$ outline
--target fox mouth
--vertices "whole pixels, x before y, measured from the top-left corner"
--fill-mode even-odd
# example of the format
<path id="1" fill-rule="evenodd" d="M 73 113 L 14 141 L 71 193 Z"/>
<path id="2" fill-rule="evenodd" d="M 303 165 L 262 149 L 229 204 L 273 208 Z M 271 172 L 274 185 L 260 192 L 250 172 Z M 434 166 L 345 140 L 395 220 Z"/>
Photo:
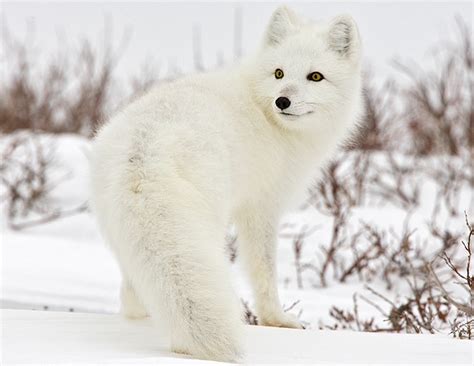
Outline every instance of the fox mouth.
<path id="1" fill-rule="evenodd" d="M 309 111 L 301 114 L 294 114 L 286 112 L 282 112 L 284 111 L 278 113 L 285 116 L 298 117 L 306 115 L 313 113 L 313 111 Z"/>

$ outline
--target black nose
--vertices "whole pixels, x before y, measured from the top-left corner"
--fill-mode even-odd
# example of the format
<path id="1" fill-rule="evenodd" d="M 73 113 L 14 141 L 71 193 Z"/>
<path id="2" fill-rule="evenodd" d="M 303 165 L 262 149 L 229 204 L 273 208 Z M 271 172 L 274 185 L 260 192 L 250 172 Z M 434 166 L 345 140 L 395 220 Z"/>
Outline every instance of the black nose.
<path id="1" fill-rule="evenodd" d="M 280 97 L 276 99 L 275 103 L 276 105 L 279 109 L 283 110 L 287 108 L 291 105 L 291 101 L 287 98 L 285 97 Z"/>

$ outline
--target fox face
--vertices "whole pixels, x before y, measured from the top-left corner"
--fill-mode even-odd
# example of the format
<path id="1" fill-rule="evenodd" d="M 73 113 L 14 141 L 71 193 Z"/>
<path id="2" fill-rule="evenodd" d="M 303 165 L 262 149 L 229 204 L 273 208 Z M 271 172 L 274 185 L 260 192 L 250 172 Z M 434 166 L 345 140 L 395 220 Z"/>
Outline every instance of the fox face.
<path id="1" fill-rule="evenodd" d="M 360 69 L 361 49 L 359 35 L 355 22 L 348 16 L 339 16 L 324 24 L 307 24 L 286 7 L 281 7 L 275 11 L 268 25 L 264 41 L 258 56 L 256 72 L 254 76 L 254 91 L 257 102 L 271 120 L 288 129 L 306 129 L 317 128 L 324 124 L 337 123 L 338 120 L 347 120 L 347 113 L 355 113 L 355 106 L 360 104 Z"/>

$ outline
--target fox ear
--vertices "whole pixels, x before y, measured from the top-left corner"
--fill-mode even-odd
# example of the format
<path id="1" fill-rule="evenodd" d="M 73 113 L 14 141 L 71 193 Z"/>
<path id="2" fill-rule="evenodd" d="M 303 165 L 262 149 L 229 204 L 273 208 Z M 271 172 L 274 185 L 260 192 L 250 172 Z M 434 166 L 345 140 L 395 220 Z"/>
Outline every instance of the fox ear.
<path id="1" fill-rule="evenodd" d="M 358 29 L 356 24 L 352 17 L 348 15 L 341 15 L 336 17 L 330 22 L 328 36 L 328 41 L 330 49 L 331 49 L 342 56 L 350 58 L 358 58 L 360 51 L 360 39 Z"/>
<path id="2" fill-rule="evenodd" d="M 297 15 L 290 9 L 285 6 L 281 6 L 274 11 L 271 18 L 267 28 L 264 41 L 265 45 L 271 46 L 276 45 L 280 43 L 290 34 L 297 30 L 300 21 Z"/>

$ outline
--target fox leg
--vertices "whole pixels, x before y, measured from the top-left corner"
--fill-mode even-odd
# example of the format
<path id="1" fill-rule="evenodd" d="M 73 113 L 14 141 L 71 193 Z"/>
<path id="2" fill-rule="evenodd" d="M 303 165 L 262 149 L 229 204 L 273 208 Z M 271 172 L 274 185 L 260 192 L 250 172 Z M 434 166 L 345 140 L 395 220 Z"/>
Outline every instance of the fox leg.
<path id="1" fill-rule="evenodd" d="M 259 214 L 254 214 L 245 210 L 245 214 L 237 218 L 237 224 L 239 248 L 239 255 L 248 273 L 251 283 L 255 299 L 256 311 L 259 324 L 263 325 L 290 328 L 303 328 L 296 316 L 284 312 L 280 303 L 277 284 L 276 251 L 276 241 L 277 231 L 276 224 L 263 217 Z"/>

